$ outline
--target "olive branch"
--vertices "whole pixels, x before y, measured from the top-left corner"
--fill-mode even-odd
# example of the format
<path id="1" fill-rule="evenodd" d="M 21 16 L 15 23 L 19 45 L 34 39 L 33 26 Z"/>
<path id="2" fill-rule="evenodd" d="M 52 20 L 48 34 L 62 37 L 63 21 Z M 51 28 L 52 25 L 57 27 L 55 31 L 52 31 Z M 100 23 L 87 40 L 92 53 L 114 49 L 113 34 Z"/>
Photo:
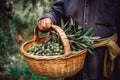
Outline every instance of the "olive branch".
<path id="1" fill-rule="evenodd" d="M 67 36 L 69 40 L 72 51 L 77 51 L 82 50 L 86 48 L 87 48 L 88 52 L 93 55 L 94 53 L 94 45 L 93 45 L 95 40 L 99 39 L 101 37 L 97 36 L 94 36 L 93 32 L 93 28 L 91 27 L 87 29 L 86 29 L 81 25 L 80 24 L 78 25 L 73 19 L 69 19 L 71 20 L 69 21 L 64 24 L 64 22 L 61 18 L 61 28 L 63 29 Z M 54 36 L 54 39 L 52 40 L 56 40 L 55 41 L 57 40 L 60 44 L 60 42 L 57 36 L 54 35 L 57 35 L 57 33 L 53 31 L 52 32 Z"/>

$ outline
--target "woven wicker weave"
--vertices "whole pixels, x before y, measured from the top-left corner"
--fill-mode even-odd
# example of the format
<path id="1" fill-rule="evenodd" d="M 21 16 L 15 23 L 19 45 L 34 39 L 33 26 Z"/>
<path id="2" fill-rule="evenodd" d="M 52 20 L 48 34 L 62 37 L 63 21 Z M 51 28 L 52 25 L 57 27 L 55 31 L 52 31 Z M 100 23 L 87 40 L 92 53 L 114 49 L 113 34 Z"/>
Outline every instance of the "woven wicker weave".
<path id="1" fill-rule="evenodd" d="M 35 44 L 39 44 L 45 41 L 46 40 L 50 40 L 50 36 L 46 36 L 46 37 L 39 38 L 38 34 L 38 30 L 37 26 L 34 30 L 34 38 L 31 40 L 24 43 L 21 47 L 21 51 L 23 54 L 28 65 L 33 72 L 39 75 L 55 78 L 63 78 L 70 77 L 74 75 L 81 70 L 84 64 L 85 56 L 86 58 L 87 50 L 85 49 L 77 52 L 73 52 L 71 51 L 69 41 L 63 30 L 59 27 L 55 25 L 52 25 L 52 29 L 53 29 L 59 34 L 62 44 L 63 44 L 65 53 L 63 55 L 55 56 L 41 56 L 29 55 L 31 54 L 27 53 L 27 50 Z"/>

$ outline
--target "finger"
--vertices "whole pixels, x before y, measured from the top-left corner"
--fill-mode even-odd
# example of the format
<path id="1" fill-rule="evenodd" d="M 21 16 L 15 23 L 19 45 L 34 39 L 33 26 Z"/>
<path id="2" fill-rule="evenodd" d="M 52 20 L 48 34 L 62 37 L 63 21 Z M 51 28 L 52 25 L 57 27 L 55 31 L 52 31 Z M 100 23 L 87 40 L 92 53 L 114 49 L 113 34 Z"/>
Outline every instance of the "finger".
<path id="1" fill-rule="evenodd" d="M 40 26 L 39 27 L 41 31 L 46 31 L 47 27 L 46 29 L 46 23 L 45 19 L 44 19 L 40 21 Z"/>
<path id="2" fill-rule="evenodd" d="M 39 21 L 38 22 L 38 29 L 42 31 L 43 29 L 42 24 L 42 20 L 41 20 Z"/>
<path id="3" fill-rule="evenodd" d="M 41 24 L 43 26 L 40 26 L 44 29 L 42 30 L 45 31 L 47 30 L 46 20 L 43 20 Z"/>
<path id="4" fill-rule="evenodd" d="M 47 30 L 49 30 L 52 24 L 52 23 L 51 19 L 47 18 L 46 20 L 46 24 Z"/>
<path id="5" fill-rule="evenodd" d="M 46 23 L 46 26 L 47 30 L 46 28 L 47 32 L 50 28 L 52 24 L 53 23 Z"/>

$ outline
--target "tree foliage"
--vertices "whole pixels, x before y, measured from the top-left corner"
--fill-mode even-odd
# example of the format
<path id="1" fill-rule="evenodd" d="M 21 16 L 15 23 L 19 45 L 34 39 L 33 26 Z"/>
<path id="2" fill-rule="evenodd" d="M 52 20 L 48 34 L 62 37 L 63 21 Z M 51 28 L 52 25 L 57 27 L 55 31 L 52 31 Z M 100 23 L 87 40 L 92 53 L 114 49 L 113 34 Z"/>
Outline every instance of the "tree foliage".
<path id="1" fill-rule="evenodd" d="M 16 49 L 14 44 L 16 44 L 14 42 L 15 38 L 13 36 L 14 29 L 11 25 L 12 18 L 14 13 L 13 4 L 13 2 L 9 0 L 3 0 L 5 1 L 1 0 L 0 1 L 0 60 L 1 58 L 0 63 L 0 67 L 5 63 L 7 63 L 5 62 L 9 59 L 7 57 L 8 55 L 13 53 Z"/>
<path id="2" fill-rule="evenodd" d="M 29 74 L 32 75 L 30 78 L 34 79 L 32 80 L 37 80 L 45 78 L 44 79 L 44 80 L 48 79 L 49 80 L 55 80 L 53 79 L 47 78 L 45 77 L 40 77 L 34 74 L 30 70 L 27 66 L 23 58 L 22 61 L 21 59 L 22 63 L 25 63 L 25 65 L 23 64 L 18 64 L 20 59 L 16 60 L 15 65 L 13 61 L 14 58 L 11 56 L 14 56 L 15 58 L 16 53 L 19 49 L 20 45 L 17 44 L 16 37 L 16 33 L 22 34 L 21 33 L 21 31 L 25 28 L 29 29 L 29 32 L 33 33 L 34 27 L 35 26 L 38 19 L 40 17 L 44 14 L 44 12 L 48 11 L 50 8 L 50 7 L 55 0 L 0 0 L 0 80 L 5 80 L 1 77 L 6 73 L 6 70 L 9 70 L 9 72 L 8 72 L 11 77 L 12 80 L 18 80 L 18 78 L 21 78 L 21 76 L 26 80 L 30 77 L 29 76 Z M 12 65 L 10 64 L 14 64 L 8 68 L 7 69 L 7 65 Z"/>

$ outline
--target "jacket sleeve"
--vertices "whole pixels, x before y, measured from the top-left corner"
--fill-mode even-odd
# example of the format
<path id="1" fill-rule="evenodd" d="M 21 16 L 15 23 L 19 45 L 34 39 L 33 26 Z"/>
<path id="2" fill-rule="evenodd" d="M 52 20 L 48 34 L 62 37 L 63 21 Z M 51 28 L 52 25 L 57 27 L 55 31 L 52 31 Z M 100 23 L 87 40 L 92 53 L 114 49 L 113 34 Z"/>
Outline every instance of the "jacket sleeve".
<path id="1" fill-rule="evenodd" d="M 38 20 L 40 20 L 44 18 L 51 18 L 51 20 L 52 20 L 54 24 L 59 24 L 60 19 L 64 17 L 64 0 L 57 0 L 52 7 L 52 9 L 48 12 L 44 14 L 45 15 Z"/>

